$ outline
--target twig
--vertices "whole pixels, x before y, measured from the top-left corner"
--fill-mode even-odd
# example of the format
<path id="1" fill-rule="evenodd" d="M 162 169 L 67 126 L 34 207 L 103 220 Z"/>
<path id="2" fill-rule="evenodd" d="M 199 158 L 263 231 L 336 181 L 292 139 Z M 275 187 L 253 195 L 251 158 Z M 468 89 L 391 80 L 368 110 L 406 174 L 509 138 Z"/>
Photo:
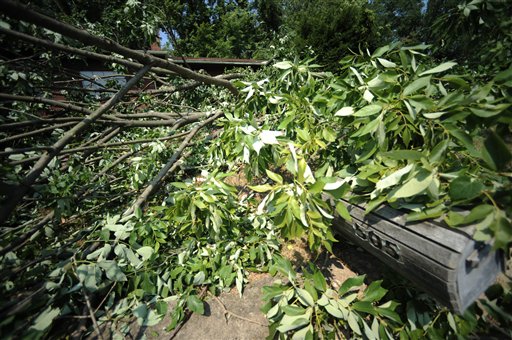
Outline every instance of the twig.
<path id="1" fill-rule="evenodd" d="M 245 321 L 259 325 L 263 327 L 268 327 L 268 325 L 257 321 L 246 318 L 235 313 L 227 309 L 224 304 L 218 297 L 213 294 L 209 293 L 218 303 L 221 307 L 222 307 L 224 316 L 226 321 L 226 325 L 228 322 L 228 315 Z"/>
<path id="2" fill-rule="evenodd" d="M 100 330 L 92 307 L 90 301 L 89 297 L 85 289 L 85 287 L 82 287 L 83 294 L 85 299 L 87 308 L 88 308 L 90 317 L 93 323 L 93 326 L 96 332 L 98 337 L 100 340 L 104 340 L 103 335 L 102 335 Z"/>
<path id="3" fill-rule="evenodd" d="M 42 103 L 74 111 L 90 115 L 94 112 L 86 108 L 71 104 L 60 101 L 45 98 L 41 97 L 29 96 L 24 96 L 14 95 L 6 93 L 0 93 L 0 99 L 10 100 L 15 101 L 19 101 L 37 103 Z"/>
<path id="4" fill-rule="evenodd" d="M 172 332 L 169 337 L 169 340 L 172 340 L 177 334 L 189 319 L 192 314 L 192 312 L 188 310 L 185 313 L 185 315 L 183 321 L 179 324 L 176 327 Z M 198 295 L 198 296 L 201 300 L 206 295 L 207 291 L 207 286 L 203 286 L 202 290 L 201 291 Z"/>
<path id="5" fill-rule="evenodd" d="M 0 144 L 1 144 L 14 141 L 18 139 L 21 139 L 32 136 L 42 133 L 55 130 L 56 129 L 65 127 L 70 126 L 76 124 L 73 122 L 67 122 L 69 123 L 64 123 L 31 131 L 24 133 L 12 136 L 10 136 L 0 140 Z"/>
<path id="6" fill-rule="evenodd" d="M 108 143 L 67 149 L 61 151 L 60 154 L 61 155 L 76 153 L 87 151 L 93 151 L 101 149 L 109 149 L 114 147 L 135 144 L 142 144 L 151 143 L 157 141 L 163 141 L 175 139 L 183 137 L 190 133 L 188 132 L 179 133 L 174 135 L 163 137 L 151 139 L 144 139 L 128 141 Z M 25 152 L 33 151 L 37 151 L 52 150 L 52 146 L 35 146 L 26 148 L 13 149 L 6 151 L 0 151 L 0 156 L 6 156 L 12 154 L 17 154 Z M 22 159 L 21 161 L 14 161 L 9 164 L 13 165 L 21 164 Z"/>
<path id="7" fill-rule="evenodd" d="M 7 246 L 1 249 L 0 250 L 0 257 L 11 251 L 14 251 L 25 244 L 32 236 L 46 225 L 54 216 L 54 212 L 53 210 L 45 216 L 39 223 L 30 230 L 14 240 Z"/>

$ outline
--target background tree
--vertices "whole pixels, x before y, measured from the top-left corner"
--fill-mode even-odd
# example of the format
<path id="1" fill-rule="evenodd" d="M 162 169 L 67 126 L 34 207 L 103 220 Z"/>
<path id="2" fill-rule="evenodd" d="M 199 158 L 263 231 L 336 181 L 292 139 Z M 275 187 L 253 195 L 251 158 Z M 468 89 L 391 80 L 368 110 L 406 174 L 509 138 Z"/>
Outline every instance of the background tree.
<path id="1" fill-rule="evenodd" d="M 285 32 L 291 35 L 294 51 L 300 55 L 310 47 L 321 62 L 333 64 L 351 50 L 357 51 L 359 48 L 374 47 L 377 31 L 375 14 L 367 7 L 367 2 L 363 0 L 328 0 L 324 1 L 304 0 L 285 0 L 283 6 Z"/>
<path id="2" fill-rule="evenodd" d="M 433 44 L 435 55 L 440 58 L 454 59 L 460 62 L 482 67 L 500 69 L 508 67 L 512 53 L 512 3 L 508 1 L 481 0 L 468 2 L 452 0 L 429 0 L 425 17 L 425 23 L 424 36 L 426 41 Z"/>
<path id="3" fill-rule="evenodd" d="M 370 7 L 375 13 L 376 19 L 376 23 L 379 28 L 380 38 L 383 44 L 393 41 L 399 40 L 406 41 L 418 41 L 423 26 L 422 24 L 423 20 L 422 9 L 424 6 L 424 0 L 374 0 L 370 2 Z"/>

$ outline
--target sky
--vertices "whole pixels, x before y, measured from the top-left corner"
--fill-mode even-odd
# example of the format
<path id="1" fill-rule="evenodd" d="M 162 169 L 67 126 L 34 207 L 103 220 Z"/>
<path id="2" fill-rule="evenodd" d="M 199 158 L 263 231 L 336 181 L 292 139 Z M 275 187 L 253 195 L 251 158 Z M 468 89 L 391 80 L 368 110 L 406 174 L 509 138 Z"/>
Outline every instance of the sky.
<path id="1" fill-rule="evenodd" d="M 161 28 L 159 31 L 160 43 L 160 47 L 163 48 L 169 43 L 169 38 L 166 32 L 164 32 Z"/>

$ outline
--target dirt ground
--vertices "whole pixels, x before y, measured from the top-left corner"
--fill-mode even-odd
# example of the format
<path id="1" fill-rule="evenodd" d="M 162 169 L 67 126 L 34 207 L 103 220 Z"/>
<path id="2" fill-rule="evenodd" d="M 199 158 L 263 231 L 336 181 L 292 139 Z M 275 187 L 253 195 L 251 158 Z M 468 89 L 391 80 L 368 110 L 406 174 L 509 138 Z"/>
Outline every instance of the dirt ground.
<path id="1" fill-rule="evenodd" d="M 192 340 L 215 339 L 224 340 L 263 339 L 268 336 L 268 326 L 267 321 L 260 309 L 263 305 L 262 296 L 262 286 L 271 285 L 275 278 L 267 274 L 253 274 L 248 277 L 249 282 L 244 289 L 243 298 L 239 297 L 237 290 L 233 288 L 230 292 L 224 293 L 217 297 L 207 296 L 205 306 L 205 315 L 193 314 L 177 333 L 165 331 L 170 321 L 167 317 L 156 325 L 143 330 L 138 329 L 132 334 L 133 338 Z M 289 242 L 283 246 L 282 254 L 292 262 L 297 269 L 313 260 L 323 272 L 329 284 L 335 289 L 348 278 L 361 274 L 368 273 L 367 277 L 370 281 L 381 278 L 385 268 L 369 254 L 359 248 L 346 244 L 335 245 L 333 249 L 334 254 L 320 254 L 317 259 L 313 259 L 303 240 Z"/>

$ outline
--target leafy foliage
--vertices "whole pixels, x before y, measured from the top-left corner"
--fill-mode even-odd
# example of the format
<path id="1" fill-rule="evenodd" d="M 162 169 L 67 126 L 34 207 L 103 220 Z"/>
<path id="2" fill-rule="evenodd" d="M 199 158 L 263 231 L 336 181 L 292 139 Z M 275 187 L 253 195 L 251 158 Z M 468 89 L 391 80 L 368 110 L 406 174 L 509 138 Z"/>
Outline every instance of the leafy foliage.
<path id="1" fill-rule="evenodd" d="M 298 277 L 287 260 L 278 257 L 270 272 L 278 271 L 289 279 L 289 284 L 276 283 L 272 286 L 264 287 L 264 294 L 263 299 L 268 303 L 262 308 L 270 322 L 270 337 L 286 338 L 287 334 L 297 339 L 302 338 L 309 339 L 334 336 L 334 334 L 340 334 L 342 330 L 349 329 L 355 338 L 364 336 L 371 339 L 380 338 L 391 338 L 390 327 L 389 323 L 401 323 L 400 317 L 394 311 L 398 304 L 391 301 L 382 304 L 378 303 L 388 291 L 381 287 L 381 281 L 375 281 L 363 290 L 361 286 L 364 280 L 364 276 L 359 276 L 347 279 L 337 291 L 329 288 L 323 275 L 318 269 L 311 265 L 304 272 L 303 276 Z"/>

